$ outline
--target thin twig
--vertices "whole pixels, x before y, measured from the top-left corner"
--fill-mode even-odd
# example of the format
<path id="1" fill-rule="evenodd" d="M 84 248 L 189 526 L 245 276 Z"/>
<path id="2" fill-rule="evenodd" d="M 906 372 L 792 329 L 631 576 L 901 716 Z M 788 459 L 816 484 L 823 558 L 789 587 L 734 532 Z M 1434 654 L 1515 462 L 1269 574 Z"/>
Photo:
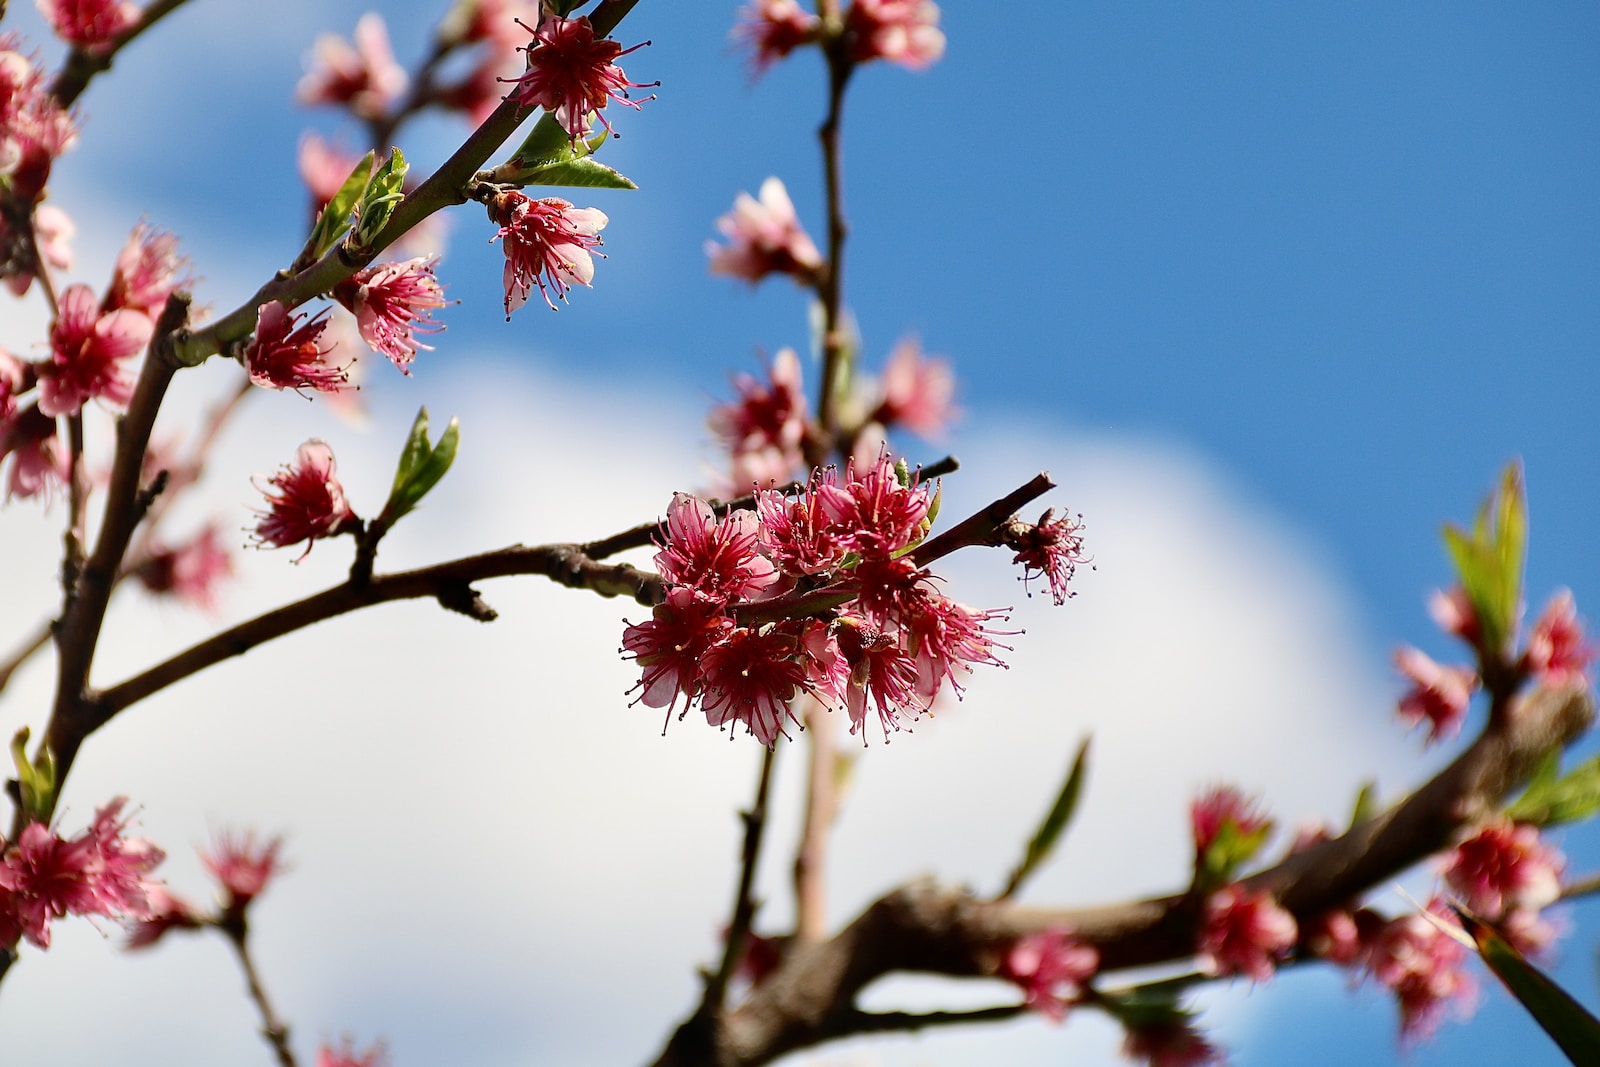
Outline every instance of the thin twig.
<path id="1" fill-rule="evenodd" d="M 844 36 L 831 36 L 824 44 L 829 81 L 827 114 L 817 133 L 822 150 L 827 218 L 826 272 L 818 287 L 823 313 L 822 353 L 823 361 L 817 418 L 825 450 L 831 450 L 838 442 L 839 422 L 837 405 L 849 375 L 843 321 L 843 253 L 849 230 L 843 207 L 843 186 L 840 136 L 845 90 L 854 68 Z"/>
<path id="2" fill-rule="evenodd" d="M 811 709 L 806 716 L 806 733 L 808 741 L 808 781 L 801 836 L 793 871 L 796 905 L 795 939 L 802 943 L 822 940 L 827 934 L 827 863 L 832 831 L 837 818 L 837 781 L 838 747 L 835 716 L 829 714 L 814 700 L 810 700 Z"/>
<path id="3" fill-rule="evenodd" d="M 1056 487 L 1047 474 L 1041 472 L 1027 483 L 1003 497 L 991 503 L 982 510 L 920 545 L 909 555 L 918 566 L 924 566 L 959 549 L 976 545 L 997 545 L 999 529 L 1022 507 Z"/>
<path id="4" fill-rule="evenodd" d="M 0 666 L 0 691 L 3 691 L 13 675 L 24 663 L 49 643 L 52 630 L 49 620 L 38 625 L 34 633 L 21 644 L 16 652 Z"/>
<path id="5" fill-rule="evenodd" d="M 186 0 L 154 0 L 142 8 L 136 23 L 117 37 L 104 49 L 91 53 L 77 48 L 70 52 L 51 86 L 51 93 L 63 108 L 70 107 L 84 91 L 93 77 L 110 69 L 115 54 L 167 15 L 182 5 Z"/>
<path id="6" fill-rule="evenodd" d="M 773 745 L 764 749 L 755 797 L 749 810 L 741 815 L 745 831 L 741 859 L 740 874 L 722 959 L 717 971 L 708 982 L 701 1003 L 700 1014 L 714 1015 L 721 1011 L 727 988 L 744 953 L 745 943 L 750 932 L 756 906 L 753 892 L 754 880 L 767 818 L 767 802 L 777 746 Z"/>
<path id="7" fill-rule="evenodd" d="M 273 1050 L 280 1067 L 296 1067 L 296 1061 L 289 1043 L 289 1028 L 276 1014 L 261 982 L 248 947 L 248 925 L 242 912 L 226 918 L 217 925 L 224 933 L 239 959 L 246 981 L 250 997 L 257 1007 L 262 1021 L 261 1033 Z"/>

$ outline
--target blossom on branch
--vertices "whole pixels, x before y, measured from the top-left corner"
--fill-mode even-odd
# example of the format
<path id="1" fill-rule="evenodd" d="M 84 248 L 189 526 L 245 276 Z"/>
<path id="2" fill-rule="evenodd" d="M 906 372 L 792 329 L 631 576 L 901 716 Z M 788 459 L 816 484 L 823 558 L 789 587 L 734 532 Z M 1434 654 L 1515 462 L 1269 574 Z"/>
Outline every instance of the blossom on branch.
<path id="1" fill-rule="evenodd" d="M 501 240 L 506 258 L 503 278 L 507 321 L 513 311 L 524 305 L 536 284 L 550 309 L 557 309 L 549 293 L 565 301 L 568 289 L 575 284 L 590 286 L 594 274 L 593 250 L 604 243 L 597 235 L 610 221 L 604 213 L 594 208 L 576 208 L 569 202 L 556 197 L 535 200 L 510 189 L 496 194 L 488 207 L 489 218 L 501 227 L 491 241 Z"/>
<path id="2" fill-rule="evenodd" d="M 233 559 L 222 539 L 220 530 L 215 523 L 209 523 L 189 540 L 171 548 L 153 543 L 146 558 L 133 573 L 145 587 L 153 593 L 170 595 L 207 610 L 215 606 L 217 585 L 233 575 Z"/>
<path id="3" fill-rule="evenodd" d="M 1053 928 L 1024 936 L 1013 943 L 1001 962 L 999 974 L 1023 988 L 1026 1005 L 1056 1021 L 1062 1020 L 1099 967 L 1099 953 L 1093 946 L 1079 940 L 1067 929 Z"/>
<path id="4" fill-rule="evenodd" d="M 1425 742 L 1430 745 L 1442 739 L 1455 736 L 1459 732 L 1478 681 L 1476 673 L 1469 668 L 1441 666 L 1419 650 L 1405 645 L 1395 653 L 1395 665 L 1413 684 L 1412 689 L 1402 696 L 1398 708 L 1401 719 L 1409 728 L 1428 721 L 1429 731 Z"/>
<path id="5" fill-rule="evenodd" d="M 626 49 L 608 38 L 597 38 L 587 16 L 572 18 L 548 17 L 533 32 L 533 40 L 523 47 L 527 54 L 527 71 L 514 81 L 513 94 L 520 108 L 545 108 L 575 141 L 590 132 L 589 116 L 592 112 L 609 133 L 615 133 L 602 111 L 613 101 L 638 109 L 654 95 L 636 101 L 629 96 L 628 89 L 652 87 L 660 83 L 632 83 L 615 61 L 645 45 L 636 45 Z"/>
<path id="6" fill-rule="evenodd" d="M 319 346 L 319 339 L 328 322 L 326 308 L 302 323 L 303 316 L 293 313 L 275 299 L 260 306 L 255 334 L 243 351 L 242 361 L 252 383 L 263 388 L 279 390 L 337 392 L 348 387 L 349 377 L 345 368 L 329 364 L 325 358 L 330 351 Z"/>
<path id="7" fill-rule="evenodd" d="M 57 36 L 71 46 L 92 53 L 106 52 L 114 40 L 138 22 L 141 9 L 129 0 L 36 0 L 37 7 L 50 23 Z"/>
<path id="8" fill-rule="evenodd" d="M 336 286 L 331 295 L 354 315 L 362 337 L 373 350 L 384 355 L 406 375 L 417 349 L 431 350 L 431 346 L 420 343 L 415 336 L 418 332 L 434 333 L 444 329 L 444 325 L 428 317 L 433 310 L 447 305 L 434 272 L 436 257 L 421 257 L 401 262 L 392 262 L 359 270 Z"/>
<path id="9" fill-rule="evenodd" d="M 953 403 L 955 379 L 949 359 L 926 356 L 915 338 L 905 338 L 896 345 L 884 369 L 881 382 L 882 398 L 870 419 L 888 428 L 903 427 L 925 439 L 936 439 L 942 436 L 959 412 Z"/>
<path id="10" fill-rule="evenodd" d="M 59 297 L 58 315 L 50 330 L 51 360 L 39 367 L 39 408 L 44 414 L 54 416 L 78 414 L 84 402 L 95 397 L 112 406 L 124 407 L 132 396 L 133 384 L 122 363 L 143 350 L 153 334 L 153 322 L 141 312 L 125 309 L 102 312 L 93 291 L 83 284 L 69 286 Z"/>
<path id="11" fill-rule="evenodd" d="M 749 52 L 749 64 L 753 77 L 759 77 L 771 65 L 798 47 L 815 42 L 818 38 L 821 23 L 817 16 L 805 10 L 797 0 L 754 0 L 741 10 L 731 36 Z"/>
<path id="12" fill-rule="evenodd" d="M 916 70 L 924 69 L 942 57 L 945 46 L 945 36 L 938 26 L 940 12 L 933 0 L 854 0 L 846 16 L 846 29 L 851 37 L 851 57 L 858 62 L 882 59 Z"/>
<path id="13" fill-rule="evenodd" d="M 283 840 L 276 836 L 260 843 L 253 832 L 238 834 L 220 831 L 214 833 L 210 848 L 201 850 L 200 855 L 203 864 L 225 893 L 223 907 L 228 912 L 242 911 L 263 891 L 272 878 L 281 868 L 278 856 Z"/>
<path id="14" fill-rule="evenodd" d="M 173 234 L 155 230 L 141 221 L 134 229 L 118 256 L 109 292 L 103 305 L 106 310 L 126 308 L 142 312 L 153 321 L 158 318 L 172 292 L 179 287 L 193 284 L 192 279 L 180 276 L 188 260 L 177 253 L 178 240 Z"/>
<path id="15" fill-rule="evenodd" d="M 6 178 L 11 196 L 19 203 L 33 203 L 41 198 L 54 162 L 76 139 L 77 131 L 74 117 L 57 103 L 49 88 L 49 77 L 34 61 L 20 52 L 21 40 L 17 34 L 0 34 L 0 178 Z"/>
<path id="16" fill-rule="evenodd" d="M 1443 872 L 1445 882 L 1460 898 L 1466 910 L 1493 922 L 1514 909 L 1536 911 L 1560 899 L 1560 876 L 1566 862 L 1560 851 L 1543 842 L 1538 827 L 1501 818 L 1483 827 L 1476 834 L 1458 844 L 1450 854 Z"/>
<path id="17" fill-rule="evenodd" d="M 31 405 L 18 413 L 8 424 L 0 423 L 0 457 L 11 455 L 12 463 L 7 483 L 7 498 L 17 497 L 24 498 L 42 497 L 47 506 L 64 486 L 69 472 L 69 459 L 57 433 L 57 421 L 40 411 L 37 405 Z"/>
<path id="18" fill-rule="evenodd" d="M 1544 686 L 1558 687 L 1583 680 L 1597 654 L 1594 647 L 1585 642 L 1582 624 L 1576 613 L 1574 597 L 1570 591 L 1563 589 L 1552 596 L 1530 633 L 1525 662 L 1528 668 Z"/>
<path id="19" fill-rule="evenodd" d="M 1198 952 L 1200 971 L 1213 976 L 1246 975 L 1256 982 L 1266 981 L 1274 974 L 1279 961 L 1287 957 L 1297 941 L 1298 928 L 1294 917 L 1274 901 L 1270 894 L 1252 891 L 1233 883 L 1213 893 L 1206 901 Z"/>
<path id="20" fill-rule="evenodd" d="M 300 446 L 294 463 L 286 466 L 266 479 L 266 484 L 255 483 L 269 504 L 253 531 L 258 546 L 286 547 L 304 541 L 308 546 L 296 562 L 308 555 L 315 540 L 335 536 L 356 525 L 360 521 L 346 501 L 342 487 L 335 476 L 335 460 L 327 443 L 313 439 Z"/>
<path id="21" fill-rule="evenodd" d="M 1395 993 L 1400 1010 L 1402 1039 L 1411 1041 L 1431 1036 L 1448 1006 L 1454 1004 L 1463 1015 L 1471 1014 L 1475 984 L 1464 968 L 1470 951 L 1442 928 L 1440 924 L 1455 922 L 1443 900 L 1431 901 L 1426 912 L 1390 920 L 1375 938 L 1367 959 L 1368 974 Z"/>
<path id="22" fill-rule="evenodd" d="M 803 444 L 809 416 L 799 360 L 792 349 L 783 349 L 772 359 L 766 384 L 743 372 L 734 376 L 733 383 L 738 399 L 712 409 L 706 423 L 732 458 L 730 482 L 735 493 L 747 492 L 752 486 L 765 487 L 788 481 L 804 464 Z"/>
<path id="23" fill-rule="evenodd" d="M 770 274 L 788 274 L 803 284 L 816 284 L 824 271 L 824 261 L 815 244 L 800 224 L 791 200 L 781 180 L 770 176 L 763 182 L 757 199 L 744 192 L 738 194 L 732 211 L 717 220 L 716 227 L 729 242 L 724 246 L 709 240 L 705 246 L 712 273 L 730 275 L 755 284 Z"/>
<path id="24" fill-rule="evenodd" d="M 1036 524 L 1010 523 L 1003 532 L 1007 546 L 1016 551 L 1012 562 L 1024 566 L 1023 582 L 1041 576 L 1045 578 L 1055 604 L 1060 605 L 1073 594 L 1068 586 L 1078 565 L 1087 561 L 1083 548 L 1081 515 L 1076 517 L 1064 514 L 1059 518 L 1054 518 L 1054 509 L 1048 509 Z"/>
<path id="25" fill-rule="evenodd" d="M 297 97 L 303 104 L 338 104 L 347 106 L 360 119 L 373 120 L 382 118 L 406 90 L 410 78 L 394 57 L 385 23 L 381 15 L 369 11 L 358 20 L 354 33 L 354 47 L 335 34 L 322 34 L 316 41 L 308 71 L 297 86 Z"/>

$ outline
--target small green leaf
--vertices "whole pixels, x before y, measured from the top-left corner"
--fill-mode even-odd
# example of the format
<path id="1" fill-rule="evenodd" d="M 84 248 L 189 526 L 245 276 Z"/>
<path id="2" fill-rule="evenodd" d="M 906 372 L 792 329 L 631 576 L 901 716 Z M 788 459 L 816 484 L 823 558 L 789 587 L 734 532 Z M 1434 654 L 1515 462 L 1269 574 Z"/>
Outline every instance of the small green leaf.
<path id="1" fill-rule="evenodd" d="M 1509 943 L 1484 921 L 1457 909 L 1464 928 L 1475 943 L 1483 960 L 1575 1065 L 1600 1064 L 1600 1021 L 1547 975 L 1532 965 Z"/>
<path id="2" fill-rule="evenodd" d="M 1259 852 L 1273 831 L 1274 825 L 1269 819 L 1254 830 L 1246 832 L 1232 819 L 1224 821 L 1201 859 L 1198 886 L 1207 889 L 1215 888 L 1233 880 L 1234 872 Z"/>
<path id="3" fill-rule="evenodd" d="M 1477 617 L 1485 652 L 1504 654 L 1517 626 L 1522 600 L 1522 580 L 1526 542 L 1526 502 L 1520 463 L 1513 461 L 1505 470 L 1496 493 L 1481 507 L 1470 532 L 1452 524 L 1444 530 L 1446 545 L 1456 567 L 1460 580 Z"/>
<path id="4" fill-rule="evenodd" d="M 399 148 L 391 148 L 390 155 L 367 183 L 356 210 L 355 228 L 347 239 L 346 246 L 353 254 L 362 255 L 366 254 L 404 197 L 402 186 L 409 166 Z"/>
<path id="5" fill-rule="evenodd" d="M 1522 795 L 1505 809 L 1505 814 L 1516 821 L 1530 823 L 1540 827 L 1587 820 L 1600 811 L 1600 755 L 1579 764 L 1563 776 L 1558 775 L 1560 758 L 1559 752 L 1551 752 L 1539 766 Z"/>
<path id="6" fill-rule="evenodd" d="M 1352 809 L 1349 825 L 1352 828 L 1368 820 L 1376 813 L 1377 807 L 1376 785 L 1375 781 L 1369 779 L 1361 784 Z"/>
<path id="7" fill-rule="evenodd" d="M 22 811 L 28 819 L 47 824 L 53 814 L 57 790 L 57 764 L 53 753 L 47 745 L 41 744 L 37 757 L 31 761 L 26 757 L 26 747 L 31 731 L 23 726 L 14 736 L 11 746 L 11 752 L 17 775 Z"/>
<path id="8" fill-rule="evenodd" d="M 589 157 L 584 157 L 561 162 L 554 162 L 519 170 L 513 183 L 528 186 L 545 186 L 636 190 L 638 185 L 612 168 Z"/>
<path id="9" fill-rule="evenodd" d="M 385 529 L 413 509 L 443 477 L 453 463 L 459 445 L 459 422 L 452 418 L 436 444 L 430 444 L 428 437 L 428 414 L 425 407 L 420 409 L 402 451 L 389 498 L 376 524 Z"/>
<path id="10" fill-rule="evenodd" d="M 608 136 L 604 129 L 586 138 L 574 139 L 550 112 L 546 112 L 536 123 L 523 142 L 511 156 L 512 164 L 495 168 L 497 177 L 511 167 L 526 169 L 567 162 L 590 156 L 604 143 Z"/>
<path id="11" fill-rule="evenodd" d="M 1027 878 L 1047 859 L 1073 817 L 1080 798 L 1086 771 L 1091 738 L 1085 738 L 1078 750 L 1062 788 L 1051 808 L 1039 825 L 1027 846 L 1023 858 L 1014 872 L 999 899 L 1006 899 L 1013 895 Z"/>
<path id="12" fill-rule="evenodd" d="M 311 261 L 319 259 L 331 249 L 343 235 L 349 223 L 351 214 L 368 182 L 376 155 L 370 150 L 355 167 L 338 191 L 320 213 L 308 243 Z"/>

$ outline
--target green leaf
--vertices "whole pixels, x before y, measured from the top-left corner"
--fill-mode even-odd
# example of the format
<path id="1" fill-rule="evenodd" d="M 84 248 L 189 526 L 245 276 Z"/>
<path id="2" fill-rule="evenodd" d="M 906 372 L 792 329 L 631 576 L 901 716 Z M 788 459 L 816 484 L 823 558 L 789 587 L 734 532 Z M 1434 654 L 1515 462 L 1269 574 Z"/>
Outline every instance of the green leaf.
<path id="1" fill-rule="evenodd" d="M 1074 815 L 1079 801 L 1086 772 L 1091 738 L 1085 738 L 1078 750 L 1062 788 L 1051 808 L 1039 825 L 1027 846 L 1023 858 L 1014 872 L 1000 898 L 1005 899 L 1013 895 L 1021 885 L 1049 856 Z"/>
<path id="2" fill-rule="evenodd" d="M 560 162 L 555 162 L 520 170 L 515 180 L 516 184 L 532 186 L 579 187 L 636 190 L 638 185 L 609 166 L 587 157 Z"/>
<path id="3" fill-rule="evenodd" d="M 355 227 L 347 242 L 347 247 L 353 254 L 362 255 L 368 251 L 404 197 L 402 186 L 409 166 L 399 148 L 391 148 L 389 156 L 364 188 L 356 213 Z"/>
<path id="4" fill-rule="evenodd" d="M 1539 766 L 1522 795 L 1505 809 L 1505 814 L 1516 821 L 1531 823 L 1540 827 L 1587 820 L 1600 811 L 1600 755 L 1579 764 L 1563 776 L 1559 775 L 1560 753 L 1553 750 Z"/>
<path id="5" fill-rule="evenodd" d="M 37 757 L 31 761 L 26 757 L 26 747 L 31 731 L 23 726 L 14 736 L 11 746 L 11 752 L 17 775 L 22 811 L 28 819 L 48 824 L 53 813 L 57 795 L 57 764 L 53 753 L 47 745 L 41 744 Z"/>
<path id="6" fill-rule="evenodd" d="M 430 444 L 428 437 L 429 422 L 427 410 L 424 406 L 419 411 L 401 453 L 390 495 L 376 523 L 385 529 L 414 508 L 443 477 L 453 463 L 459 445 L 459 422 L 452 418 L 436 444 Z"/>
<path id="7" fill-rule="evenodd" d="M 1457 914 L 1486 964 L 1574 1064 L 1583 1065 L 1600 1064 L 1600 1021 L 1552 979 L 1530 963 L 1509 943 L 1484 921 L 1457 909 Z"/>
<path id="8" fill-rule="evenodd" d="M 310 260 L 318 260 L 333 247 L 344 233 L 349 223 L 351 214 L 368 182 L 376 154 L 369 151 L 356 166 L 337 192 L 320 213 L 308 243 L 311 250 Z"/>
<path id="9" fill-rule="evenodd" d="M 1497 492 L 1481 507 L 1470 532 L 1452 524 L 1447 526 L 1443 535 L 1462 585 L 1478 619 L 1484 651 L 1503 655 L 1516 629 L 1522 601 L 1522 583 L 1527 527 L 1526 502 L 1520 463 L 1513 460 L 1504 471 Z"/>
<path id="10" fill-rule="evenodd" d="M 1377 812 L 1376 782 L 1369 779 L 1360 785 L 1352 810 L 1349 825 L 1352 828 L 1369 819 Z"/>
<path id="11" fill-rule="evenodd" d="M 1220 886 L 1232 880 L 1235 871 L 1259 852 L 1273 831 L 1275 825 L 1269 819 L 1256 829 L 1247 832 L 1231 819 L 1223 822 L 1200 861 L 1199 886 L 1208 889 Z"/>

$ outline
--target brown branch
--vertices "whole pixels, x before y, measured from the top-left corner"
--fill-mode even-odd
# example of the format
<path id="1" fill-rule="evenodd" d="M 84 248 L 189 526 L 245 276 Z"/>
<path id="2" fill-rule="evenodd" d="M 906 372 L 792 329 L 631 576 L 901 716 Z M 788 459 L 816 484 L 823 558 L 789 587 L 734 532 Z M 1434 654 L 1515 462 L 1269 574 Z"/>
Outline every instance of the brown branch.
<path id="1" fill-rule="evenodd" d="M 0 666 L 0 691 L 4 690 L 14 673 L 29 659 L 49 643 L 52 630 L 51 623 L 47 621 L 38 625 L 34 633 L 20 644 L 16 652 Z"/>
<path id="2" fill-rule="evenodd" d="M 1001 529 L 1019 509 L 1055 487 L 1048 474 L 1041 472 L 1024 485 L 990 504 L 975 514 L 920 545 L 909 556 L 919 566 L 924 566 L 959 549 L 976 545 L 994 546 L 1000 543 L 999 534 Z"/>
<path id="3" fill-rule="evenodd" d="M 794 945 L 781 967 L 739 1007 L 723 1018 L 712 1047 L 696 1060 L 670 1042 L 656 1062 L 659 1067 L 704 1063 L 722 1067 L 753 1067 L 795 1050 L 868 1030 L 853 1000 L 869 983 L 890 972 L 920 972 L 962 977 L 994 974 L 1004 949 L 1022 935 L 1065 926 L 1099 950 L 1103 973 L 1192 958 L 1198 934 L 1198 916 L 1188 893 L 1090 909 L 1025 907 L 1010 902 L 978 899 L 970 892 L 924 879 L 886 894 L 826 943 Z M 1416 792 L 1338 838 L 1313 846 L 1246 880 L 1250 886 L 1274 891 L 1280 903 L 1304 922 L 1352 902 L 1448 844 L 1465 827 L 1498 811 L 1505 797 L 1520 786 L 1549 751 L 1575 741 L 1595 720 L 1595 698 L 1585 687 L 1535 690 L 1498 716 L 1458 758 Z M 893 1028 L 881 1019 L 870 1025 L 879 1030 Z"/>
<path id="4" fill-rule="evenodd" d="M 824 316 L 821 343 L 823 361 L 817 415 L 821 446 L 819 453 L 830 451 L 839 439 L 838 403 L 849 378 L 843 319 L 843 254 L 849 228 L 844 212 L 841 143 L 840 135 L 845 91 L 854 68 L 844 35 L 834 34 L 823 40 L 829 79 L 827 114 L 817 133 L 822 151 L 827 222 L 827 248 L 825 272 L 818 282 L 818 294 Z M 837 25 L 837 14 L 827 21 Z"/>
<path id="5" fill-rule="evenodd" d="M 801 838 L 793 869 L 796 904 L 795 939 L 800 942 L 819 942 L 826 936 L 827 864 L 831 834 L 837 818 L 838 796 L 838 746 L 835 718 L 813 700 L 806 720 L 808 744 L 808 780 Z"/>
<path id="6" fill-rule="evenodd" d="M 242 910 L 235 914 L 224 917 L 217 925 L 234 949 L 244 974 L 250 998 L 257 1008 L 262 1020 L 261 1033 L 272 1049 L 280 1067 L 298 1067 L 289 1042 L 289 1028 L 276 1014 L 260 980 L 248 947 L 248 926 Z"/>

